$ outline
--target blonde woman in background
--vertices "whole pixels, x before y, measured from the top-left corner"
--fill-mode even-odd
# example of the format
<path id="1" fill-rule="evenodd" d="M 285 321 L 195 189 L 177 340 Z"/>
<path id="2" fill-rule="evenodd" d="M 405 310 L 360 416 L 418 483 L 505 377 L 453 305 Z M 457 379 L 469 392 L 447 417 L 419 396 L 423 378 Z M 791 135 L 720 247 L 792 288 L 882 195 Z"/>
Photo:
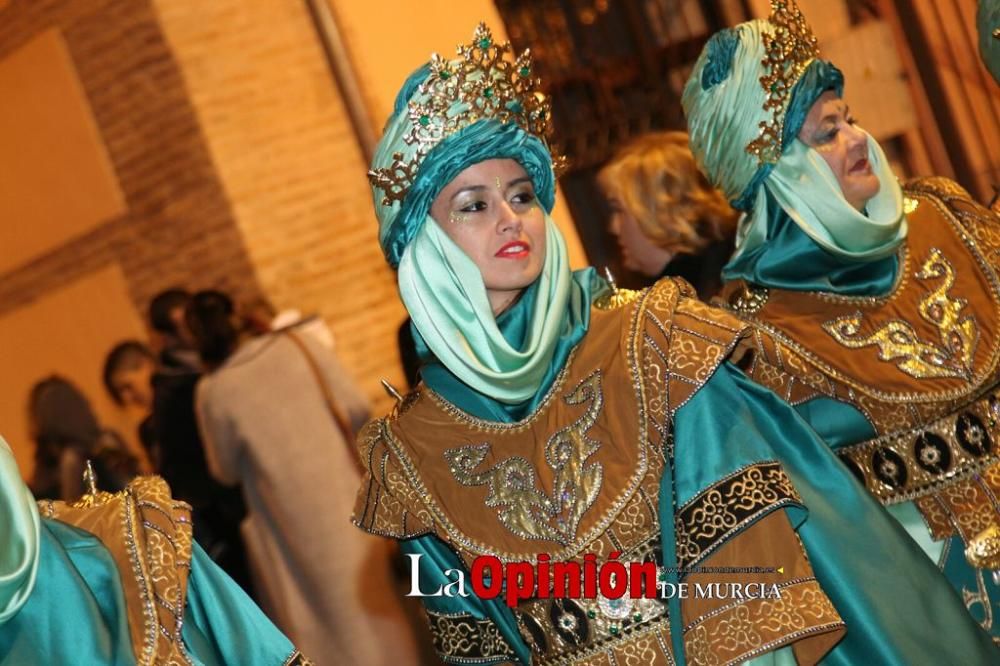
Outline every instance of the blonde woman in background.
<path id="1" fill-rule="evenodd" d="M 598 180 L 612 211 L 610 230 L 617 237 L 625 267 L 654 279 L 669 276 L 682 277 L 693 285 L 703 300 L 713 296 L 721 287 L 721 269 L 732 254 L 737 215 L 718 191 L 711 187 L 700 172 L 688 147 L 688 136 L 685 132 L 669 131 L 642 135 L 625 146 L 599 173 Z"/>

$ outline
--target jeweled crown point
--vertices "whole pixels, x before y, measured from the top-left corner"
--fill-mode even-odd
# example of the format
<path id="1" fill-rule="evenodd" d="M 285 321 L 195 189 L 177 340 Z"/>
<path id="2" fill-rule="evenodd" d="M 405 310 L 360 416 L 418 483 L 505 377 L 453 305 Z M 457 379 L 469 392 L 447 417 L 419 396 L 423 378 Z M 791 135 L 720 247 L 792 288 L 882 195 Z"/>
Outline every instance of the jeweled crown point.
<path id="1" fill-rule="evenodd" d="M 746 146 L 746 151 L 756 156 L 760 165 L 776 163 L 780 159 L 784 125 L 784 114 L 792 88 L 810 62 L 818 56 L 818 42 L 794 0 L 771 0 L 771 13 L 768 20 L 774 32 L 764 32 L 763 41 L 765 52 L 762 62 L 764 73 L 759 80 L 767 96 L 762 109 L 771 112 L 771 118 L 760 123 L 760 135 Z"/>
<path id="2" fill-rule="evenodd" d="M 372 184 L 384 192 L 383 205 L 404 200 L 421 162 L 440 141 L 462 128 L 483 119 L 492 119 L 504 123 L 514 123 L 546 143 L 551 116 L 548 99 L 542 92 L 540 79 L 532 76 L 532 63 L 529 49 L 513 58 L 510 42 L 496 42 L 485 22 L 480 22 L 474 31 L 471 42 L 455 48 L 459 57 L 453 61 L 446 60 L 436 53 L 430 59 L 430 72 L 408 104 L 406 111 L 410 126 L 403 140 L 409 146 L 416 147 L 406 162 L 398 152 L 391 165 L 376 168 L 368 173 Z"/>

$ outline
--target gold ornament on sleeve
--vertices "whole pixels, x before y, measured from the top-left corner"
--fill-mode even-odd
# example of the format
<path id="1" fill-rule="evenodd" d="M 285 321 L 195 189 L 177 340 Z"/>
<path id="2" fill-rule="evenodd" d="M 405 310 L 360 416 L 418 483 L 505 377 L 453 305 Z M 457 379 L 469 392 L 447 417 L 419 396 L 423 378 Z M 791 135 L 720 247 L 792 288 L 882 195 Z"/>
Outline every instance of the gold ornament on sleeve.
<path id="1" fill-rule="evenodd" d="M 764 75 L 760 77 L 760 82 L 767 96 L 763 106 L 764 111 L 771 111 L 771 119 L 760 123 L 760 135 L 745 147 L 748 153 L 756 155 L 760 164 L 775 164 L 780 157 L 785 112 L 794 86 L 806 68 L 819 55 L 817 41 L 794 0 L 771 0 L 771 14 L 767 20 L 773 27 L 773 32 L 763 32 L 765 55 L 762 61 Z"/>
<path id="2" fill-rule="evenodd" d="M 480 120 L 491 119 L 504 123 L 515 123 L 527 132 L 545 141 L 549 131 L 551 115 L 548 99 L 542 92 L 540 79 L 534 77 L 530 49 L 515 58 L 505 57 L 513 51 L 509 42 L 497 43 L 482 21 L 476 28 L 471 42 L 457 47 L 458 60 L 446 60 L 436 53 L 431 56 L 430 72 L 406 110 L 411 128 L 403 140 L 408 145 L 417 147 L 416 154 L 407 160 L 402 152 L 394 153 L 392 165 L 371 170 L 368 174 L 370 183 L 384 192 L 382 203 L 387 206 L 404 199 L 415 178 L 420 163 L 438 143 L 455 132 Z"/>
<path id="3" fill-rule="evenodd" d="M 976 568 L 995 570 L 1000 569 L 1000 528 L 996 525 L 991 525 L 970 541 L 965 553 L 967 560 Z"/>

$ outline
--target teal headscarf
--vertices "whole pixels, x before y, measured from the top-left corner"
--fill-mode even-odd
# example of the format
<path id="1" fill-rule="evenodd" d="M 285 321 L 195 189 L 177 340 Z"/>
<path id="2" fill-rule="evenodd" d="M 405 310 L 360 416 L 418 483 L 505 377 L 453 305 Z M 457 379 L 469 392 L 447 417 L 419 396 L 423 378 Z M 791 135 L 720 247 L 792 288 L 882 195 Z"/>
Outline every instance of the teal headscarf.
<path id="1" fill-rule="evenodd" d="M 0 524 L 3 530 L 3 538 L 0 542 L 0 626 L 15 615 L 28 599 L 34 587 L 38 568 L 40 519 L 33 497 L 21 479 L 14 457 L 6 442 L 0 437 Z"/>
<path id="2" fill-rule="evenodd" d="M 492 114 L 469 115 L 470 109 L 479 109 L 484 100 L 457 95 L 446 112 L 449 118 L 469 116 L 469 122 L 436 140 L 428 151 L 415 137 L 439 130 L 442 125 L 419 111 L 441 87 L 441 78 L 429 64 L 416 71 L 403 85 L 372 162 L 372 172 L 393 173 L 400 163 L 408 163 L 412 181 L 402 198 L 387 199 L 384 188 L 373 186 L 380 242 L 388 263 L 398 269 L 399 292 L 424 345 L 458 379 L 489 398 L 511 405 L 523 403 L 538 394 L 551 376 L 551 367 L 565 359 L 567 335 L 577 341 L 585 331 L 574 311 L 590 304 L 589 280 L 574 279 L 569 267 L 565 242 L 549 215 L 556 197 L 552 157 L 544 141 L 515 122 Z M 482 161 L 503 158 L 516 160 L 531 177 L 537 198 L 546 214 L 546 253 L 541 275 L 532 287 L 532 297 L 513 306 L 532 309 L 526 316 L 528 329 L 521 345 L 512 345 L 497 325 L 478 267 L 444 232 L 428 212 L 438 193 L 466 168 Z M 477 84 L 485 77 L 498 77 L 496 84 L 478 86 L 487 97 L 508 73 L 496 69 L 474 79 Z M 449 71 L 459 71 L 463 60 L 450 61 Z M 530 66 L 518 60 L 516 75 Z M 509 109 L 521 102 L 514 100 L 507 102 Z"/>
<path id="3" fill-rule="evenodd" d="M 868 204 L 865 213 L 858 212 L 846 200 L 834 175 L 820 155 L 796 138 L 812 105 L 827 89 L 842 95 L 844 77 L 831 63 L 816 59 L 810 60 L 794 83 L 785 107 L 778 112 L 784 117 L 780 144 L 781 156 L 775 164 L 762 163 L 745 148 L 760 135 L 761 125 L 771 117 L 764 107 L 769 95 L 761 83 L 765 50 L 764 36 L 773 34 L 774 27 L 769 21 L 755 20 L 719 32 L 710 39 L 697 62 L 683 93 L 682 103 L 688 120 L 691 149 L 709 180 L 729 198 L 734 207 L 746 212 L 738 229 L 736 259 L 766 243 L 776 217 L 771 209 L 776 205 L 819 248 L 843 261 L 874 261 L 891 255 L 907 233 L 901 190 L 877 141 L 868 137 L 869 160 L 881 184 L 879 192 Z"/>

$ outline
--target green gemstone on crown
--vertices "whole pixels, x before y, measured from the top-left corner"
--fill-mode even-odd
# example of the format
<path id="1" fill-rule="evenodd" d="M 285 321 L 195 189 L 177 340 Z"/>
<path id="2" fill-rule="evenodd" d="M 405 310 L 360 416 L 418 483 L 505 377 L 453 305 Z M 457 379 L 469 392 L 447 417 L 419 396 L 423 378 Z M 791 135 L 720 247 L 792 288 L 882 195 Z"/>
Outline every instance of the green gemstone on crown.
<path id="1" fill-rule="evenodd" d="M 530 72 L 530 68 L 526 66 L 523 66 L 519 71 L 519 72 L 522 77 L 526 77 L 529 76 Z"/>
<path id="2" fill-rule="evenodd" d="M 420 125 L 425 127 L 429 125 L 430 123 L 430 117 L 427 115 L 421 115 L 418 121 Z"/>
<path id="3" fill-rule="evenodd" d="M 483 92 L 484 96 L 488 99 L 492 98 L 493 96 L 493 89 L 491 88 L 485 88 Z"/>
<path id="4" fill-rule="evenodd" d="M 479 44 L 480 48 L 485 49 L 489 48 L 491 44 L 491 42 L 490 38 L 484 38 L 480 40 Z"/>
<path id="5" fill-rule="evenodd" d="M 442 70 L 439 75 L 441 79 L 447 79 L 449 78 L 451 74 L 449 70 Z"/>

